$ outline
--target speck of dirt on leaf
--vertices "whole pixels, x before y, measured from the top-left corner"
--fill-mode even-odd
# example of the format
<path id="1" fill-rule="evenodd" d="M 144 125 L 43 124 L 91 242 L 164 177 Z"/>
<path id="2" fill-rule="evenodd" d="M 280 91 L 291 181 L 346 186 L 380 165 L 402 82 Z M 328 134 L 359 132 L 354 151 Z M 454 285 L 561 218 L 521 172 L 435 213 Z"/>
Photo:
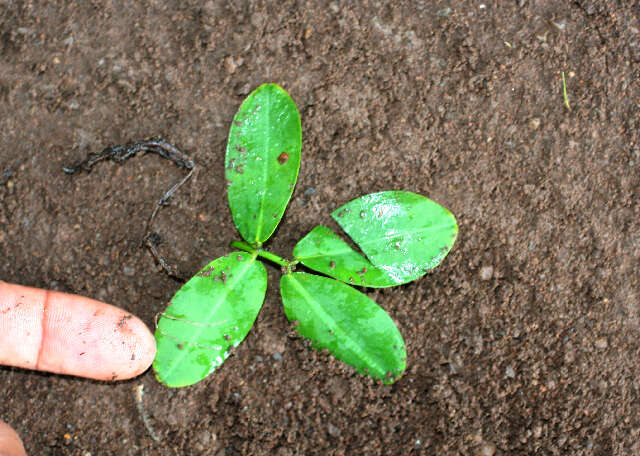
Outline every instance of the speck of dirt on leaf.
<path id="1" fill-rule="evenodd" d="M 336 263 L 333 261 L 331 261 L 330 264 L 330 268 L 333 269 L 336 267 Z"/>
<path id="2" fill-rule="evenodd" d="M 237 261 L 243 261 L 244 257 L 242 255 L 238 255 L 237 257 Z"/>
<path id="3" fill-rule="evenodd" d="M 284 152 L 282 152 L 278 157 L 277 159 L 280 164 L 283 165 L 287 162 L 290 156 L 288 153 Z"/>

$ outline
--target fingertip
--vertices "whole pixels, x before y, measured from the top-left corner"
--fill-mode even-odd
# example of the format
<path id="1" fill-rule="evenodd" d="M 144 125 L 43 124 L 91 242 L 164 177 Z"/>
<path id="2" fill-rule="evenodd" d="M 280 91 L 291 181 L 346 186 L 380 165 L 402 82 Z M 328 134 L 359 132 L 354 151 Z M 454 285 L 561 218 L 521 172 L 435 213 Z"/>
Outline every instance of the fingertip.
<path id="1" fill-rule="evenodd" d="M 27 456 L 21 440 L 16 432 L 4 422 L 0 421 L 0 456 Z"/>
<path id="2" fill-rule="evenodd" d="M 136 317 L 132 317 L 129 323 L 132 333 L 137 340 L 130 345 L 132 347 L 128 369 L 124 369 L 116 379 L 123 380 L 135 377 L 146 371 L 150 366 L 155 358 L 156 350 L 156 344 L 154 336 L 145 324 Z"/>

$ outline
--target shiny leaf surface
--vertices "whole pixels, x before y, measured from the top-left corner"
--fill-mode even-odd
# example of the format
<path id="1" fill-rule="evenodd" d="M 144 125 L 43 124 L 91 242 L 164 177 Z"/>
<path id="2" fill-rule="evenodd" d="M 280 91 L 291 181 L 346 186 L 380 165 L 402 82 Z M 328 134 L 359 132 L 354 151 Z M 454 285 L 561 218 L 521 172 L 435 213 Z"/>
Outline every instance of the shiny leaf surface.
<path id="1" fill-rule="evenodd" d="M 316 349 L 326 349 L 338 359 L 354 367 L 361 373 L 369 375 L 386 383 L 393 383 L 401 376 L 406 366 L 406 351 L 403 339 L 395 324 L 386 312 L 366 295 L 345 284 L 329 278 L 303 273 L 292 273 L 281 276 L 281 293 L 284 307 L 287 318 L 294 323 L 296 329 L 302 336 L 311 340 Z"/>
<path id="2" fill-rule="evenodd" d="M 251 328 L 263 303 L 267 284 L 267 277 L 264 265 L 245 252 L 234 252 L 227 256 L 219 258 L 210 263 L 180 288 L 159 320 L 155 333 L 157 352 L 153 367 L 159 381 L 170 387 L 183 387 L 199 382 L 221 365 L 228 356 L 231 347 L 235 347 L 244 339 Z"/>
<path id="3" fill-rule="evenodd" d="M 397 285 L 409 282 L 420 277 L 440 263 L 450 250 L 456 239 L 458 230 L 455 218 L 450 211 L 420 194 L 402 191 L 386 191 L 363 196 L 349 202 L 332 213 L 332 217 L 355 242 L 373 264 L 385 272 L 389 279 Z"/>
<path id="4" fill-rule="evenodd" d="M 395 281 L 390 278 L 384 270 L 375 266 L 361 254 L 357 252 L 329 228 L 322 226 L 317 226 L 306 236 L 298 242 L 293 251 L 294 258 L 309 268 L 349 284 L 370 287 L 388 287 L 398 285 Z"/>
<path id="5" fill-rule="evenodd" d="M 264 84 L 251 93 L 241 105 L 231 125 L 226 153 L 225 166 L 229 204 L 235 225 L 243 238 L 251 244 L 258 245 L 269 238 L 279 223 L 294 189 L 300 165 L 301 153 L 301 123 L 299 113 L 293 100 L 282 88 L 274 84 Z"/>

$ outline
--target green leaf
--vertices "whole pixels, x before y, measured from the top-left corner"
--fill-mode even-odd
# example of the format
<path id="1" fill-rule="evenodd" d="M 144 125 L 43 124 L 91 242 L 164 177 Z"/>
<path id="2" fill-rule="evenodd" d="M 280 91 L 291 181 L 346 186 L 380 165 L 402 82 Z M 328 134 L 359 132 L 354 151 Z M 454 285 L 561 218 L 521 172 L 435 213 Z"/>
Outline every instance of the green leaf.
<path id="1" fill-rule="evenodd" d="M 229 203 L 235 225 L 243 238 L 252 245 L 259 245 L 270 237 L 276 228 L 283 214 L 294 189 L 300 165 L 302 140 L 300 115 L 294 102 L 284 89 L 274 84 L 264 84 L 251 93 L 241 105 L 231 125 L 226 154 L 225 164 Z"/>
<path id="2" fill-rule="evenodd" d="M 324 277 L 303 273 L 292 273 L 281 276 L 281 293 L 284 307 L 287 318 L 294 323 L 296 330 L 304 337 L 312 340 L 314 347 L 318 349 L 326 349 L 338 359 L 354 367 L 361 373 L 367 374 L 388 384 L 393 383 L 402 375 L 406 366 L 406 350 L 402 336 L 394 323 L 387 313 L 366 295 L 343 283 Z"/>
<path id="3" fill-rule="evenodd" d="M 228 356 L 230 347 L 236 347 L 245 338 L 252 326 L 263 303 L 267 284 L 267 277 L 264 265 L 247 252 L 235 252 L 227 256 L 219 258 L 210 263 L 180 288 L 159 320 L 155 334 L 157 352 L 153 365 L 157 380 L 171 387 L 183 387 L 199 382 L 219 367 Z"/>
<path id="4" fill-rule="evenodd" d="M 458 229 L 455 217 L 445 208 L 425 197 L 414 193 L 402 191 L 387 191 L 361 196 L 342 206 L 332 213 L 332 217 L 355 242 L 373 264 L 386 273 L 387 277 L 397 285 L 409 282 L 420 277 L 440 263 L 451 249 L 457 236 Z"/>
<path id="5" fill-rule="evenodd" d="M 390 278 L 384 270 L 375 266 L 363 256 L 352 248 L 329 228 L 322 226 L 317 226 L 308 234 L 296 244 L 293 252 L 294 258 L 309 268 L 350 284 L 371 287 L 388 287 L 398 285 L 395 281 Z"/>

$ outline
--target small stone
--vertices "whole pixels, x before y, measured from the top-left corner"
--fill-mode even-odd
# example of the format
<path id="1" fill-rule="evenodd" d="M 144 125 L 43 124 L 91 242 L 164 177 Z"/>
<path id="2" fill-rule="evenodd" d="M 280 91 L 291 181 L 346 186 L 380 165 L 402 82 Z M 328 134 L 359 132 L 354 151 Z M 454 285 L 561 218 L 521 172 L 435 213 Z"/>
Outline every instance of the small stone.
<path id="1" fill-rule="evenodd" d="M 282 354 L 278 353 L 280 352 L 276 352 L 272 354 L 273 359 L 277 361 L 281 361 L 283 359 Z"/>
<path id="2" fill-rule="evenodd" d="M 480 272 L 480 276 L 482 280 L 486 281 L 490 280 L 493 276 L 494 270 L 492 266 L 485 266 L 481 268 Z"/>
<path id="3" fill-rule="evenodd" d="M 339 437 L 341 433 L 341 431 L 338 427 L 331 423 L 328 423 L 328 431 L 331 436 L 335 437 Z"/>
<path id="4" fill-rule="evenodd" d="M 496 446 L 492 443 L 488 442 L 484 442 L 480 447 L 478 452 L 478 456 L 494 456 L 496 452 Z"/>
<path id="5" fill-rule="evenodd" d="M 123 273 L 128 276 L 133 276 L 135 273 L 135 269 L 128 266 L 124 266 L 123 269 Z"/>
<path id="6" fill-rule="evenodd" d="M 514 370 L 511 366 L 507 366 L 507 367 L 505 371 L 505 375 L 509 378 L 515 378 L 515 372 Z"/>
<path id="7" fill-rule="evenodd" d="M 534 438 L 539 439 L 542 435 L 542 426 L 538 425 L 536 426 L 535 426 L 533 430 L 533 434 Z"/>
<path id="8" fill-rule="evenodd" d="M 604 337 L 600 337 L 602 338 L 598 338 L 594 343 L 595 347 L 600 350 L 603 350 L 607 348 L 608 346 L 608 342 L 606 338 Z"/>
<path id="9" fill-rule="evenodd" d="M 533 131 L 537 130 L 540 126 L 541 122 L 540 118 L 536 118 L 538 117 L 530 119 L 529 124 L 529 128 Z"/>

